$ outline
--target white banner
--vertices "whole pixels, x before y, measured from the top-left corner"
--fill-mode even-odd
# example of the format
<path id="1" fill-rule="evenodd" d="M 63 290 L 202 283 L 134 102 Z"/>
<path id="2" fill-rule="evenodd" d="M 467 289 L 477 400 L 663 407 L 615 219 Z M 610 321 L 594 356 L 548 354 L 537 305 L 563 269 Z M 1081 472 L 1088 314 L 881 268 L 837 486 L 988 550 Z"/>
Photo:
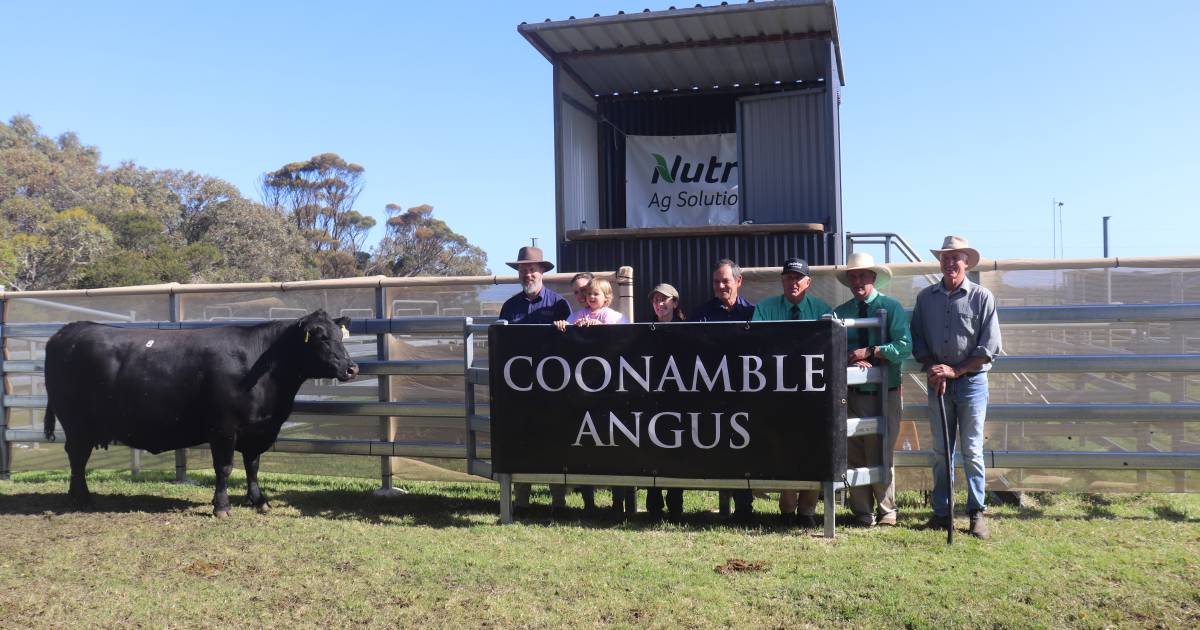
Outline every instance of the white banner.
<path id="1" fill-rule="evenodd" d="M 738 190 L 738 172 L 736 134 L 713 134 L 684 136 L 626 136 L 626 227 L 647 227 L 737 224 L 740 218 Z"/>

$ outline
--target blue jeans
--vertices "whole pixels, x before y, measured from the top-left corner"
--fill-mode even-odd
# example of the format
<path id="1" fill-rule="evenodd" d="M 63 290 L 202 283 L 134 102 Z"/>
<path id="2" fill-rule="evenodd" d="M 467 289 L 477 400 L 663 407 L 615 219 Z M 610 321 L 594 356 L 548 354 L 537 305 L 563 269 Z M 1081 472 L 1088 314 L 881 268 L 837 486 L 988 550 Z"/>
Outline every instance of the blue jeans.
<path id="1" fill-rule="evenodd" d="M 983 450 L 985 418 L 989 395 L 986 371 L 948 381 L 947 388 L 944 398 L 952 453 L 957 437 L 967 481 L 968 495 L 967 513 L 985 510 L 985 471 Z M 949 515 L 949 492 L 953 489 L 947 486 L 945 452 L 938 398 L 935 389 L 931 387 L 928 396 L 934 460 L 933 466 L 934 486 L 932 501 L 934 515 L 942 517 Z"/>

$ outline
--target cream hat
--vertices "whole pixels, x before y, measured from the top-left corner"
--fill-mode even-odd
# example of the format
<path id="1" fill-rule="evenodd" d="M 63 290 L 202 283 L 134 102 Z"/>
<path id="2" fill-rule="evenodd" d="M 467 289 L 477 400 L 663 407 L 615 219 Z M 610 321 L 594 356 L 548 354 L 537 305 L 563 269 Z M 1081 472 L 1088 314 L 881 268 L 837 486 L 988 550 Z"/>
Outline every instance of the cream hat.
<path id="1" fill-rule="evenodd" d="M 874 285 L 877 289 L 882 288 L 890 282 L 892 275 L 889 268 L 884 265 L 877 265 L 872 255 L 865 252 L 853 252 L 847 260 L 846 266 L 836 271 L 836 277 L 844 286 L 849 286 L 847 275 L 849 271 L 866 269 L 875 272 L 876 278 Z"/>
<path id="2" fill-rule="evenodd" d="M 932 249 L 930 250 L 940 262 L 942 254 L 950 252 L 956 252 L 960 251 L 968 255 L 967 266 L 968 269 L 975 267 L 980 261 L 980 254 L 977 250 L 970 247 L 967 239 L 957 236 L 946 236 L 941 249 Z"/>

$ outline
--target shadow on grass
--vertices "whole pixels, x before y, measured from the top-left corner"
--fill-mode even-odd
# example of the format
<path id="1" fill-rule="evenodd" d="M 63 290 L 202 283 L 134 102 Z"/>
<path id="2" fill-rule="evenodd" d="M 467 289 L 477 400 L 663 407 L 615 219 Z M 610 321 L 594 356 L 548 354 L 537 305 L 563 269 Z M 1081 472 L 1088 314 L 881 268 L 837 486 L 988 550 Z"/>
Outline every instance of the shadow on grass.
<path id="1" fill-rule="evenodd" d="M 1153 508 L 1153 511 L 1158 518 L 1171 521 L 1180 522 L 1185 522 L 1189 520 L 1187 513 L 1178 510 L 1171 506 L 1160 505 Z"/>
<path id="2" fill-rule="evenodd" d="M 0 515 L 39 515 L 47 513 L 61 514 L 70 513 L 134 513 L 139 512 L 160 513 L 186 511 L 207 505 L 183 499 L 150 495 L 134 495 L 120 494 L 110 495 L 93 493 L 93 505 L 89 507 L 79 507 L 66 494 L 40 493 L 0 494 Z"/>
<path id="3" fill-rule="evenodd" d="M 413 524 L 437 528 L 472 527 L 480 524 L 473 516 L 498 513 L 497 502 L 485 498 L 422 493 L 415 492 L 391 498 L 381 498 L 368 493 L 352 490 L 300 490 L 286 489 L 268 493 L 269 500 L 276 504 L 285 504 L 306 516 L 340 520 L 360 520 L 380 524 L 393 523 L 400 518 Z"/>

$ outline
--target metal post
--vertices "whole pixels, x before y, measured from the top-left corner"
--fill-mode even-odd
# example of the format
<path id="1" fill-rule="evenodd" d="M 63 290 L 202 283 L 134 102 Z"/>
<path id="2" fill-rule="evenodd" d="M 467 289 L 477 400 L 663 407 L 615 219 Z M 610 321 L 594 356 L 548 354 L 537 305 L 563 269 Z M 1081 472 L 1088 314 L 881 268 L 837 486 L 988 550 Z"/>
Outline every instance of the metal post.
<path id="1" fill-rule="evenodd" d="M 473 317 L 465 317 L 463 321 L 463 363 L 465 419 L 467 470 L 467 474 L 475 474 L 476 448 L 476 435 L 473 429 L 473 418 L 476 414 L 475 391 L 474 384 L 469 375 L 474 359 L 474 334 L 471 327 L 473 323 Z"/>
<path id="2" fill-rule="evenodd" d="M 836 517 L 834 499 L 834 483 L 831 481 L 823 482 L 824 506 L 824 537 L 831 539 L 835 537 L 835 531 Z"/>
<path id="3" fill-rule="evenodd" d="M 502 524 L 511 524 L 513 520 L 512 489 L 512 477 L 511 473 L 501 473 L 497 475 L 499 483 L 500 495 L 500 519 Z"/>
<path id="4" fill-rule="evenodd" d="M 1109 258 L 1109 221 L 1112 216 L 1103 216 L 1103 258 Z"/>
<path id="5" fill-rule="evenodd" d="M 175 483 L 188 483 L 187 468 L 188 449 L 184 448 L 175 450 Z M 182 319 L 182 297 L 172 291 L 168 295 L 168 311 L 169 321 L 173 323 L 179 323 Z"/>
<path id="6" fill-rule="evenodd" d="M 890 433 L 891 418 L 889 412 L 888 400 L 890 383 L 886 366 L 883 366 L 883 376 L 879 388 L 880 417 L 884 419 L 880 431 L 881 450 L 880 461 L 884 469 L 881 483 L 892 484 L 892 461 L 894 457 L 894 448 L 891 444 Z M 880 322 L 879 345 L 888 344 L 888 329 L 887 310 L 879 309 L 876 314 Z"/>
<path id="7" fill-rule="evenodd" d="M 0 400 L 0 405 L 4 405 L 0 417 L 0 480 L 9 480 L 11 472 L 11 446 L 7 438 L 7 429 L 10 423 L 11 409 Z M 4 333 L 4 327 L 7 322 L 8 300 L 4 299 L 0 304 L 0 347 L 2 351 L 0 358 L 6 360 L 10 357 L 6 337 Z M 3 382 L 2 395 L 7 396 L 11 394 L 12 389 L 9 377 L 3 373 L 2 363 L 0 365 L 0 376 Z"/>
<path id="8" fill-rule="evenodd" d="M 391 455 L 385 455 L 380 458 L 381 487 L 374 493 L 379 496 L 388 496 L 401 493 L 393 485 L 394 469 Z M 386 298 L 386 289 L 378 285 L 375 289 L 375 314 L 377 319 L 384 320 L 390 320 L 389 304 Z M 379 416 L 380 440 L 391 442 L 395 440 L 395 426 L 390 416 Z M 378 399 L 382 402 L 390 401 L 392 397 L 391 376 L 381 373 L 378 377 Z M 377 360 L 386 361 L 390 359 L 389 336 L 388 331 L 382 331 L 377 334 Z"/>

